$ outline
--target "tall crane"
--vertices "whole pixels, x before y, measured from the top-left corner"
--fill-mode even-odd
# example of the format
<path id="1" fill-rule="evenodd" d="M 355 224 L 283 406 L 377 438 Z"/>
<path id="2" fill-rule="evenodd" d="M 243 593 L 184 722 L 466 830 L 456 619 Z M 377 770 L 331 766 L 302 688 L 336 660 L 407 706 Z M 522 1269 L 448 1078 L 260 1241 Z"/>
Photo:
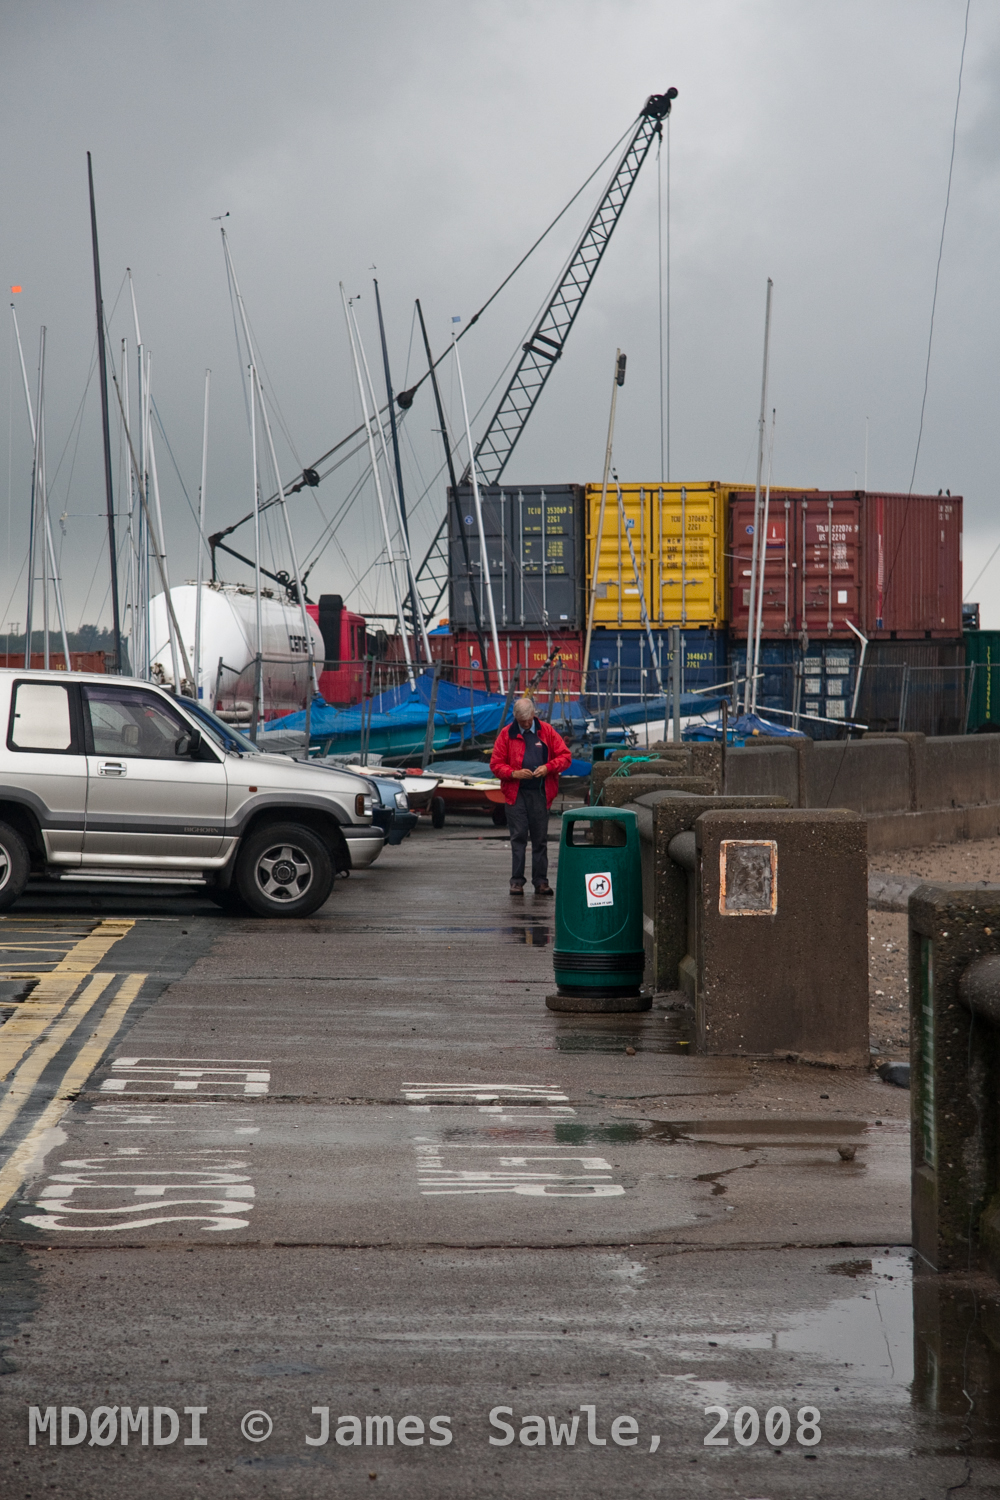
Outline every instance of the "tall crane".
<path id="1" fill-rule="evenodd" d="M 642 165 L 654 140 L 662 135 L 662 121 L 669 115 L 678 91 L 671 86 L 665 93 L 651 95 L 646 101 L 603 196 L 583 232 L 552 295 L 528 341 L 522 346 L 522 355 L 473 457 L 482 483 L 489 485 L 497 483 L 559 357 Z M 448 521 L 447 512 L 415 576 L 426 618 L 434 617 L 449 583 Z M 470 468 L 467 464 L 462 482 L 469 481 Z"/>
<path id="2" fill-rule="evenodd" d="M 555 290 L 544 309 L 488 427 L 475 452 L 477 471 L 485 484 L 497 483 L 558 358 L 653 140 L 662 136 L 662 125 L 679 91 L 671 86 L 665 93 L 651 95 L 646 101 L 600 201 L 578 241 Z M 449 582 L 447 511 L 414 578 L 424 616 L 428 623 L 436 613 Z M 358 427 L 303 471 L 298 481 L 260 503 L 260 513 L 306 487 L 316 487 L 330 470 L 321 473 L 321 466 L 361 435 L 364 427 Z M 218 549 L 247 562 L 223 540 L 252 518 L 253 512 L 209 537 L 214 580 Z M 410 407 L 421 384 L 432 374 L 430 369 L 413 387 L 396 395 L 396 403 L 404 410 Z M 446 356 L 431 362 L 433 369 Z M 444 435 L 450 459 L 452 452 Z M 289 587 L 283 576 L 277 580 Z"/>

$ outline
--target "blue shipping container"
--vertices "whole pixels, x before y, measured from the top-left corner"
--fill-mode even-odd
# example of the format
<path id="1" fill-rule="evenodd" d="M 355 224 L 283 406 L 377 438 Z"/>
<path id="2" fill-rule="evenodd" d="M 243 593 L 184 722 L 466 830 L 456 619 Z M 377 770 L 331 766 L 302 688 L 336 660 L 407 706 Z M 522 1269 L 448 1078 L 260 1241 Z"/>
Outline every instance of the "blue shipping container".
<path id="1" fill-rule="evenodd" d="M 596 680 L 600 693 L 612 693 L 612 701 L 627 703 L 658 695 L 657 667 L 664 690 L 669 690 L 672 656 L 669 630 L 652 631 L 655 656 L 652 660 L 647 634 L 643 630 L 598 628 L 593 631 L 589 664 L 592 684 Z M 726 681 L 728 674 L 726 632 L 706 629 L 682 630 L 681 685 L 684 692 L 713 687 Z"/>
<path id="2" fill-rule="evenodd" d="M 850 721 L 856 678 L 857 647 L 844 642 L 811 643 L 804 655 L 798 641 L 762 641 L 760 651 L 761 680 L 758 685 L 757 709 L 765 717 L 771 709 L 777 722 L 791 727 L 798 691 L 799 728 L 813 739 L 837 738 L 843 733 L 842 721 Z M 746 679 L 746 641 L 732 644 L 729 653 L 729 676 Z"/>

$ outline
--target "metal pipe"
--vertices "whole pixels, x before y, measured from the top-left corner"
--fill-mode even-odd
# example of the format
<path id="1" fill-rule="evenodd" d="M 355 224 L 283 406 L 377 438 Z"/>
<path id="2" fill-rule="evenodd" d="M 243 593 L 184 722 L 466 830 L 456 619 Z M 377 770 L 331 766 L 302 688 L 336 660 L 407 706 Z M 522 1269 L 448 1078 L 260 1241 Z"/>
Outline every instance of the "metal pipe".
<path id="1" fill-rule="evenodd" d="M 658 518 L 659 524 L 658 529 L 659 543 L 658 548 L 657 591 L 658 599 L 657 620 L 659 624 L 664 623 L 663 604 L 663 506 L 664 499 L 663 487 L 661 486 L 658 492 Z"/>
<path id="2" fill-rule="evenodd" d="M 671 686 L 673 725 L 673 742 L 677 745 L 681 745 L 681 717 L 680 706 L 682 633 L 679 627 L 674 626 L 671 630 L 671 644 L 673 655 L 671 666 Z"/>
<path id="3" fill-rule="evenodd" d="M 833 500 L 831 495 L 828 499 L 828 636 L 832 636 L 833 624 L 833 618 L 832 614 L 833 606 L 832 574 L 833 568 Z"/>
<path id="4" fill-rule="evenodd" d="M 868 644 L 868 639 L 848 618 L 844 622 L 861 643 L 861 651 L 857 669 L 854 693 L 851 706 L 851 719 L 856 716 L 862 681 L 862 676 Z"/>
<path id="5" fill-rule="evenodd" d="M 105 328 L 93 175 L 91 154 L 88 150 L 87 157 L 96 311 L 106 498 L 107 521 L 113 630 L 114 672 L 121 673 L 121 638 L 114 511 Z"/>
<path id="6" fill-rule="evenodd" d="M 758 454 L 755 489 L 754 524 L 751 565 L 751 578 L 748 620 L 748 668 L 744 707 L 745 711 L 750 712 L 753 674 L 750 668 L 752 652 L 751 645 L 755 612 L 755 594 L 760 524 L 760 504 L 764 449 L 770 325 L 773 285 L 772 278 L 767 278 L 764 345 L 758 440 Z"/>
<path id="7" fill-rule="evenodd" d="M 421 771 L 425 770 L 430 760 L 433 749 L 436 704 L 440 679 L 441 665 L 440 661 L 434 661 L 428 709 L 428 720 L 423 751 L 421 759 Z"/>
<path id="8" fill-rule="evenodd" d="M 592 544 L 592 561 L 590 594 L 587 629 L 582 667 L 585 675 L 588 669 L 595 614 L 597 581 L 599 573 L 608 484 L 610 475 L 617 394 L 618 389 L 624 384 L 626 358 L 619 348 L 616 353 L 606 450 L 597 532 Z"/>
<path id="9" fill-rule="evenodd" d="M 681 623 L 686 625 L 686 486 L 681 486 Z"/>
<path id="10" fill-rule="evenodd" d="M 195 701 L 201 700 L 203 693 L 201 678 L 201 648 L 202 600 L 205 533 L 208 434 L 210 379 L 210 370 L 206 368 L 205 379 L 201 481 L 199 496 L 199 514 L 198 563 L 196 579 L 195 624 L 194 649 Z"/>

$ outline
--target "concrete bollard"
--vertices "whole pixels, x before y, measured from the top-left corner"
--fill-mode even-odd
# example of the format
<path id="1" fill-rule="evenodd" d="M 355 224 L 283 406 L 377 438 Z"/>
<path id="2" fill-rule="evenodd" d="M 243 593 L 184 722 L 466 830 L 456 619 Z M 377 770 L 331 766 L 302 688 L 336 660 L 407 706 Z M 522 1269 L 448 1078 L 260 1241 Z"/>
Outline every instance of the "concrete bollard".
<path id="1" fill-rule="evenodd" d="M 669 790 L 703 796 L 712 796 L 716 789 L 715 784 L 707 778 L 695 777 L 665 777 L 650 774 L 608 779 L 604 782 L 600 806 L 620 807 L 633 802 L 640 796 L 659 791 Z"/>
<path id="2" fill-rule="evenodd" d="M 922 1260 L 935 1271 L 972 1270 L 981 1254 L 1000 1276 L 1000 1106 L 997 1082 L 1000 1077 L 1000 886 L 924 885 L 913 891 L 909 903 L 909 975 L 911 1026 L 911 1123 L 913 1244 Z"/>
<path id="3" fill-rule="evenodd" d="M 657 992 L 682 988 L 694 999 L 695 979 L 696 925 L 693 876 L 689 884 L 685 869 L 671 858 L 668 851 L 673 838 L 694 828 L 697 818 L 705 811 L 747 808 L 763 809 L 788 807 L 785 798 L 766 796 L 725 797 L 708 794 L 681 793 L 672 782 L 667 786 L 637 797 L 634 808 L 638 816 L 643 865 L 643 918 L 648 980 Z"/>
<path id="4" fill-rule="evenodd" d="M 695 825 L 697 840 L 697 1050 L 708 1055 L 770 1056 L 792 1054 L 811 1061 L 858 1066 L 869 1065 L 868 992 L 867 837 L 865 820 L 853 812 L 838 810 L 715 811 L 702 813 Z"/>

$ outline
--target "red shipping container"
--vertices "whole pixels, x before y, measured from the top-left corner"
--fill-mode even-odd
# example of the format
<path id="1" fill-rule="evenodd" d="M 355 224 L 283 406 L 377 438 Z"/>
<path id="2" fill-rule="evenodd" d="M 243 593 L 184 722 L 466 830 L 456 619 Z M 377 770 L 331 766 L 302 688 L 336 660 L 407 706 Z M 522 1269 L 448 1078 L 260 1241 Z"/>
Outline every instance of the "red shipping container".
<path id="1" fill-rule="evenodd" d="M 105 655 L 102 651 L 86 652 L 78 652 L 70 651 L 71 671 L 82 673 L 104 674 L 106 670 Z M 0 654 L 0 667 L 19 670 L 24 668 L 24 651 L 18 653 Z M 65 670 L 63 652 L 52 649 L 50 653 L 50 670 L 61 671 Z M 34 651 L 31 656 L 31 670 L 44 670 L 44 653 Z"/>
<path id="2" fill-rule="evenodd" d="M 810 638 L 856 640 L 851 624 L 870 639 L 890 640 L 957 639 L 962 633 L 962 497 L 815 491 L 808 493 L 772 493 L 765 542 L 766 557 L 762 609 L 762 636 L 767 639 L 799 637 L 804 630 Z M 730 506 L 730 624 L 733 635 L 744 639 L 748 633 L 754 510 L 753 494 L 732 495 Z"/>
<path id="3" fill-rule="evenodd" d="M 577 698 L 580 692 L 583 634 L 579 632 L 558 632 L 540 633 L 506 631 L 499 633 L 500 658 L 505 690 L 509 690 L 516 674 L 516 688 L 523 693 L 554 652 L 559 652 L 532 694 L 541 701 L 546 701 L 551 693 Z M 456 632 L 453 636 L 454 681 L 458 685 L 485 691 L 486 683 L 478 637 L 474 632 Z M 487 664 L 489 671 L 489 691 L 499 691 L 494 651 L 487 635 Z"/>

